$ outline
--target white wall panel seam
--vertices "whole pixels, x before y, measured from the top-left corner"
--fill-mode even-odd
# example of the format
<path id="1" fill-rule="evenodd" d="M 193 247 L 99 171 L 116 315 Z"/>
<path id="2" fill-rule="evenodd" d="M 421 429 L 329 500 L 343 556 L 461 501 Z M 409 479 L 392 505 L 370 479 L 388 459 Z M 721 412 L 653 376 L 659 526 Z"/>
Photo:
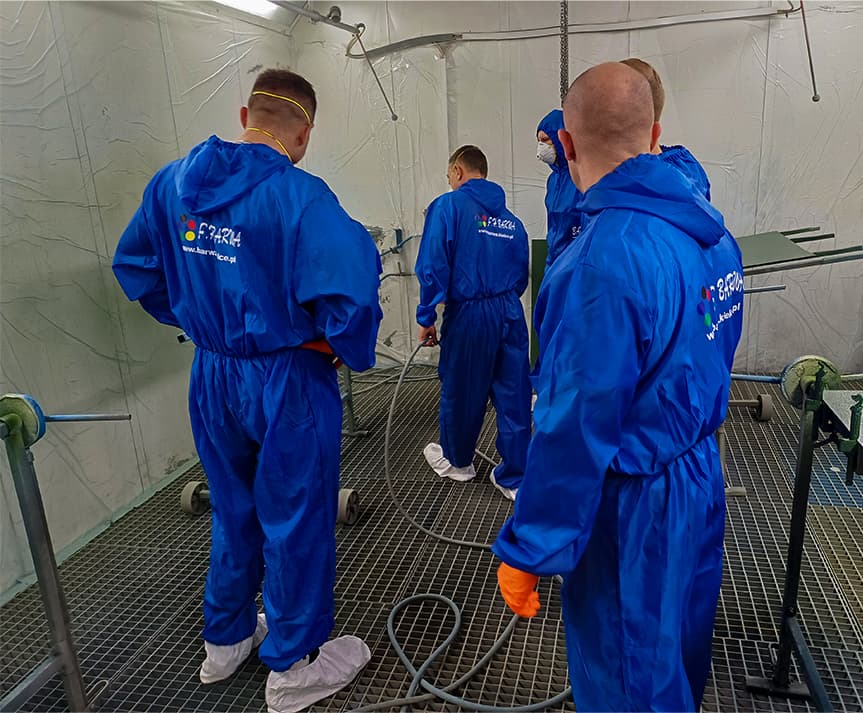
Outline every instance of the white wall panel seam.
<path id="1" fill-rule="evenodd" d="M 71 52 L 67 44 L 67 36 L 62 15 L 62 3 L 49 2 L 49 13 L 57 47 L 60 72 L 81 168 L 82 182 L 88 198 L 90 219 L 94 241 L 100 240 L 104 248 L 105 256 L 109 254 L 99 198 L 89 154 L 86 135 L 80 104 L 80 91 L 74 92 L 75 112 L 73 108 L 63 59 L 68 58 L 67 68 L 74 82 L 75 74 Z M 140 424 L 135 417 L 137 409 L 132 407 L 130 393 L 131 374 L 128 363 L 121 358 L 120 347 L 129 354 L 115 285 L 106 283 L 106 271 L 97 250 L 96 258 L 99 265 L 106 296 L 109 301 L 111 313 L 116 317 L 121 336 L 122 344 L 115 347 L 113 360 L 117 367 L 123 394 L 123 402 L 127 411 L 134 414 L 129 426 L 141 492 L 145 489 L 145 473 L 148 469 L 144 439 Z M 143 453 L 143 464 L 141 454 L 139 448 Z"/>

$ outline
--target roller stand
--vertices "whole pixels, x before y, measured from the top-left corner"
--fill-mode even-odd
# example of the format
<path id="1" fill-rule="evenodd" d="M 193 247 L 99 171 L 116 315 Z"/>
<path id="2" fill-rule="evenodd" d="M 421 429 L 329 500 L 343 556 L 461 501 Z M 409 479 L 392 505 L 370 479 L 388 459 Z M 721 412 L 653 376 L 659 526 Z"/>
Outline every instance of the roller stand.
<path id="1" fill-rule="evenodd" d="M 184 487 L 181 493 L 180 500 L 181 510 L 189 515 L 200 516 L 210 507 L 210 493 L 207 483 L 200 481 L 190 481 Z M 362 512 L 359 494 L 356 490 L 348 488 L 339 489 L 337 523 L 342 524 L 352 525 L 359 521 Z"/>
<path id="2" fill-rule="evenodd" d="M 728 407 L 743 407 L 748 408 L 753 419 L 759 422 L 767 422 L 771 420 L 775 413 L 773 399 L 770 394 L 760 394 L 754 399 L 730 399 L 728 403 Z"/>
<path id="3" fill-rule="evenodd" d="M 0 398 L 0 436 L 4 441 L 16 492 L 34 565 L 53 646 L 52 654 L 35 668 L 0 701 L 0 711 L 13 710 L 21 707 L 37 691 L 58 673 L 62 674 L 67 704 L 71 711 L 89 711 L 89 704 L 71 631 L 67 604 L 60 580 L 50 534 L 30 448 L 45 434 L 45 423 L 53 421 L 60 422 L 129 420 L 132 416 L 110 414 L 45 416 L 37 402 L 30 395 L 8 394 Z"/>
<path id="4" fill-rule="evenodd" d="M 749 677 L 746 681 L 747 690 L 777 697 L 807 699 L 820 711 L 833 711 L 832 706 L 806 642 L 799 622 L 797 602 L 814 453 L 817 447 L 833 441 L 848 458 L 848 481 L 853 477 L 853 472 L 862 472 L 860 426 L 863 395 L 840 390 L 842 381 L 835 366 L 821 357 L 801 357 L 787 366 L 782 375 L 780 383 L 784 397 L 795 407 L 801 409 L 800 441 L 798 449 L 780 633 L 772 674 L 766 678 Z M 790 681 L 791 657 L 795 651 L 806 681 Z M 817 440 L 821 431 L 829 437 L 821 442 Z"/>

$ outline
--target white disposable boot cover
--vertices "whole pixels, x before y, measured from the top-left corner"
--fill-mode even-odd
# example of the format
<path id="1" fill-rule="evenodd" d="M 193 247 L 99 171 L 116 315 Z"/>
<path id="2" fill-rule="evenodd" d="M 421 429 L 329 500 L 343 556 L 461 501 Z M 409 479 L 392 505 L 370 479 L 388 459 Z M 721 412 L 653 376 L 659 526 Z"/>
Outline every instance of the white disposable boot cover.
<path id="1" fill-rule="evenodd" d="M 497 483 L 495 476 L 493 471 L 489 476 L 492 483 L 508 500 L 514 501 L 517 495 L 518 489 L 513 489 L 507 488 Z"/>
<path id="2" fill-rule="evenodd" d="M 266 699 L 269 713 L 296 713 L 321 700 L 330 696 L 350 684 L 368 663 L 371 657 L 370 650 L 363 640 L 353 636 L 344 636 L 326 642 L 320 647 L 318 656 L 309 664 L 305 658 L 284 672 L 270 672 L 266 688 Z"/>
<path id="3" fill-rule="evenodd" d="M 472 479 L 477 475 L 473 464 L 463 467 L 456 467 L 451 464 L 449 460 L 444 457 L 442 447 L 436 443 L 430 443 L 424 448 L 423 453 L 428 463 L 437 474 L 442 477 L 446 477 L 461 482 L 465 482 Z"/>
<path id="4" fill-rule="evenodd" d="M 200 681 L 205 684 L 211 684 L 228 678 L 234 674 L 250 655 L 253 649 L 259 646 L 267 635 L 267 625 L 265 615 L 260 612 L 257 616 L 256 630 L 253 635 L 242 641 L 232 645 L 216 645 L 205 641 L 204 646 L 206 654 L 206 658 L 200 669 Z"/>

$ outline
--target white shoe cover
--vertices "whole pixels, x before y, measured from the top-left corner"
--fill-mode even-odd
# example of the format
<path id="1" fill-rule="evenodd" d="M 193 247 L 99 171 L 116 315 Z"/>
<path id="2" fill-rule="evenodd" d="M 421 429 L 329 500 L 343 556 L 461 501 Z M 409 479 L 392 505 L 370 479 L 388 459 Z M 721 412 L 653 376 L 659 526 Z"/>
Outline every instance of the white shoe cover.
<path id="1" fill-rule="evenodd" d="M 204 646 L 206 654 L 206 658 L 201 667 L 199 675 L 202 684 L 211 684 L 228 678 L 234 674 L 250 655 L 253 649 L 260 645 L 266 636 L 268 631 L 265 615 L 258 613 L 256 629 L 253 635 L 242 641 L 232 645 L 216 645 L 205 641 Z"/>
<path id="2" fill-rule="evenodd" d="M 473 464 L 463 467 L 455 467 L 443 455 L 442 447 L 436 443 L 430 443 L 424 448 L 423 453 L 428 463 L 437 474 L 442 477 L 447 477 L 459 482 L 466 482 L 472 479 L 477 475 Z"/>
<path id="3" fill-rule="evenodd" d="M 493 485 L 509 500 L 514 502 L 517 495 L 518 490 L 517 488 L 513 489 L 507 488 L 498 484 L 495 478 L 494 471 L 490 475 L 490 480 Z"/>
<path id="4" fill-rule="evenodd" d="M 311 663 L 307 664 L 305 659 L 283 672 L 270 672 L 266 687 L 266 700 L 269 713 L 297 713 L 317 702 L 332 695 L 350 684 L 368 663 L 371 657 L 370 648 L 360 639 L 353 636 L 343 636 L 325 643 L 320 647 L 318 657 Z"/>

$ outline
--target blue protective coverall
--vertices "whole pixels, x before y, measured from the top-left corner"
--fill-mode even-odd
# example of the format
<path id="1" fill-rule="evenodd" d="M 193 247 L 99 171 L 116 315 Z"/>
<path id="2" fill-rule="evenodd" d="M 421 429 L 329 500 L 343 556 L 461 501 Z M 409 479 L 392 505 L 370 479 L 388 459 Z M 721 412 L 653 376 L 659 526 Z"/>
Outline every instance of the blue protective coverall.
<path id="1" fill-rule="evenodd" d="M 577 708 L 582 711 L 697 711 L 709 672 L 713 623 L 721 580 L 725 504 L 723 479 L 714 433 L 726 416 L 732 361 L 742 327 L 743 283 L 740 251 L 719 214 L 683 176 L 655 156 L 641 155 L 625 162 L 587 191 L 579 206 L 587 220 L 578 241 L 547 271 L 535 309 L 542 357 L 528 464 L 512 517 L 504 526 L 492 550 L 508 565 L 539 575 L 564 574 L 562 601 L 571 681 Z"/>
<path id="2" fill-rule="evenodd" d="M 537 128 L 537 133 L 541 130 L 547 134 L 553 143 L 557 157 L 555 163 L 550 166 L 551 172 L 547 180 L 545 203 L 547 211 L 547 236 L 548 250 L 546 265 L 551 265 L 578 233 L 581 226 L 581 213 L 575 206 L 581 199 L 582 195 L 571 179 L 563 148 L 558 137 L 558 131 L 564 129 L 563 110 L 555 109 L 543 118 Z"/>
<path id="3" fill-rule="evenodd" d="M 506 488 L 518 488 L 523 475 L 531 426 L 528 339 L 525 315 L 519 298 L 528 285 L 528 238 L 522 222 L 506 208 L 504 191 L 499 185 L 484 179 L 471 179 L 454 191 L 440 196 L 429 206 L 415 269 L 420 285 L 420 301 L 416 314 L 419 325 L 430 326 L 436 322 L 436 304 L 445 303 L 441 335 L 439 374 L 441 382 L 440 427 L 442 454 L 457 468 L 471 465 L 490 396 L 496 412 L 498 429 L 497 448 L 502 460 L 495 472 L 496 483 Z"/>
<path id="4" fill-rule="evenodd" d="M 159 321 L 184 329 L 197 346 L 190 381 L 190 419 L 196 447 L 209 481 L 212 510 L 212 549 L 204 602 L 204 640 L 217 645 L 232 645 L 252 635 L 256 627 L 255 597 L 262 585 L 269 632 L 258 654 L 272 670 L 283 671 L 327 640 L 334 624 L 335 528 L 338 504 L 341 410 L 336 371 L 329 357 L 299 346 L 323 338 L 352 370 L 371 368 L 381 312 L 378 297 L 380 258 L 370 234 L 346 214 L 326 184 L 265 145 L 227 143 L 213 136 L 182 159 L 163 168 L 147 186 L 142 203 L 121 238 L 114 259 L 114 272 L 128 299 L 137 301 Z"/>
<path id="5" fill-rule="evenodd" d="M 700 193 L 709 201 L 711 200 L 709 179 L 704 169 L 691 152 L 685 147 L 680 145 L 661 146 L 661 153 L 658 154 L 661 159 L 678 170 L 692 182 Z"/>

